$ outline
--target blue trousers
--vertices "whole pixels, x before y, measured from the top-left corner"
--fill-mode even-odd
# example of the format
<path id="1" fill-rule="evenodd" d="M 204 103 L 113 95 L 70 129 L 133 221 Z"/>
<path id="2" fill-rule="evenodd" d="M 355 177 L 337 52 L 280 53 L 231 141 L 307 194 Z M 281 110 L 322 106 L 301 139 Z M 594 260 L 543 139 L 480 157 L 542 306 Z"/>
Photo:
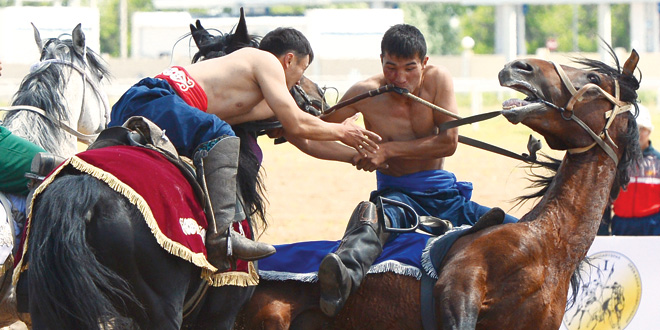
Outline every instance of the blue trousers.
<path id="1" fill-rule="evenodd" d="M 636 218 L 625 218 L 614 215 L 611 221 L 611 231 L 612 235 L 648 236 L 660 235 L 660 212 L 649 216 Z"/>
<path id="2" fill-rule="evenodd" d="M 460 193 L 458 189 L 440 189 L 428 192 L 410 191 L 405 191 L 394 188 L 387 188 L 372 192 L 370 199 L 372 202 L 376 202 L 377 197 L 380 196 L 404 203 L 412 207 L 419 216 L 432 216 L 448 220 L 456 227 L 463 225 L 473 225 L 484 214 L 490 210 L 490 208 L 480 205 L 470 200 Z M 392 227 L 397 228 L 411 228 L 414 224 L 416 220 L 413 214 L 406 212 L 403 208 L 386 204 L 384 207 L 384 213 L 390 219 Z M 517 218 L 507 214 L 503 223 L 509 223 L 518 222 Z M 435 235 L 440 233 L 434 233 L 432 228 L 420 226 L 420 229 Z M 397 235 L 391 235 L 391 239 Z"/>
<path id="3" fill-rule="evenodd" d="M 113 106 L 109 126 L 120 126 L 129 118 L 133 116 L 142 116 L 152 121 L 162 129 L 181 155 L 192 158 L 195 150 L 199 144 L 227 135 L 236 136 L 230 125 L 216 116 L 200 110 L 187 104 L 166 81 L 154 78 L 144 78 L 128 90 Z"/>

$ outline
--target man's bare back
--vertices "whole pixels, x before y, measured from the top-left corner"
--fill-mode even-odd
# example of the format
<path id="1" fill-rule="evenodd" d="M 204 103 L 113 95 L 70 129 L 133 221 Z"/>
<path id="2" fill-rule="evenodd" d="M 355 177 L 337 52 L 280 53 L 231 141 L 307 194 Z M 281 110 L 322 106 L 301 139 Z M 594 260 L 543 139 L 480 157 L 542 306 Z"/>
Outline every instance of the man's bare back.
<path id="1" fill-rule="evenodd" d="M 216 115 L 232 125 L 257 120 L 267 119 L 275 115 L 269 107 L 262 107 L 258 109 L 254 109 L 256 105 L 263 101 L 264 97 L 259 82 L 259 76 L 266 77 L 260 79 L 276 79 L 285 80 L 284 72 L 280 64 L 272 54 L 255 48 L 248 47 L 236 51 L 228 55 L 196 63 L 185 68 L 191 76 L 199 83 L 206 93 L 209 105 L 207 112 Z M 280 90 L 275 93 L 286 96 L 288 92 L 285 88 L 285 84 L 279 83 Z"/>

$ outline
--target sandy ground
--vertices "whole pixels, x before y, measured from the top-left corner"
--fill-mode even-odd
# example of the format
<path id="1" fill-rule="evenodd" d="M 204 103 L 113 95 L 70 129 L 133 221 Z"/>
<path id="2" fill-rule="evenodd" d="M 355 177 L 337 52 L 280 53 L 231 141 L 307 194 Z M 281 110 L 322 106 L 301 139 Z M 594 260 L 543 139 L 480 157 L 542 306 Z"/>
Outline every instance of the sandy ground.
<path id="1" fill-rule="evenodd" d="M 310 240 L 336 240 L 341 238 L 347 221 L 354 208 L 360 201 L 368 199 L 370 193 L 375 187 L 375 174 L 357 170 L 350 164 L 318 160 L 304 154 L 290 144 L 273 145 L 271 141 L 263 137 L 259 141 L 264 151 L 263 165 L 266 177 L 265 184 L 269 201 L 268 212 L 269 226 L 259 240 L 271 243 L 278 244 Z M 528 183 L 525 179 L 526 174 L 519 161 L 461 144 L 460 143 L 456 153 L 446 161 L 445 169 L 455 173 L 459 181 L 471 181 L 474 185 L 473 200 L 485 206 L 498 206 L 516 216 L 521 216 L 531 207 L 531 203 L 521 208 L 512 208 L 515 204 L 510 200 L 524 193 L 524 189 Z M 530 130 L 524 127 L 511 125 L 502 118 L 498 118 L 485 123 L 481 123 L 478 128 L 470 127 L 461 128 L 460 134 L 501 146 L 517 153 L 526 152 L 526 144 Z"/>

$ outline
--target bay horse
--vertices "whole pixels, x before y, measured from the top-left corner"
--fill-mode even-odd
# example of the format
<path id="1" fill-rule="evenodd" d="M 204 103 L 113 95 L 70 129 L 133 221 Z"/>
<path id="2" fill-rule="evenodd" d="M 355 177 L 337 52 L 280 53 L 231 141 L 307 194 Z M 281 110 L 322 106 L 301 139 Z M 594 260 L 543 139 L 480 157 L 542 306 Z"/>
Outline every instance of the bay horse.
<path id="1" fill-rule="evenodd" d="M 627 169 L 640 155 L 636 123 L 631 108 L 635 110 L 639 82 L 634 76 L 639 57 L 634 50 L 622 68 L 613 52 L 616 68 L 595 60 L 578 59 L 586 68 L 580 69 L 536 59 L 517 60 L 506 64 L 499 74 L 500 84 L 526 95 L 526 100 L 507 100 L 503 114 L 513 124 L 521 123 L 543 135 L 550 148 L 568 151 L 562 161 L 552 162 L 557 174 L 541 179 L 545 184 L 540 191 L 526 198 L 541 197 L 540 201 L 516 223 L 497 225 L 463 236 L 457 240 L 443 259 L 433 261 L 439 275 L 432 289 L 434 299 L 435 325 L 441 329 L 559 329 L 567 306 L 569 288 L 578 284 L 573 275 L 594 240 L 602 214 L 608 203 L 628 181 Z M 237 317 L 236 329 L 422 329 L 421 284 L 415 277 L 386 273 L 368 275 L 358 290 L 350 296 L 346 304 L 336 317 L 330 319 L 319 310 L 319 284 L 309 282 L 261 280 L 251 300 Z"/>
<path id="2" fill-rule="evenodd" d="M 108 123 L 110 110 L 103 80 L 110 75 L 105 63 L 97 53 L 87 47 L 81 24 L 77 24 L 68 38 L 64 35 L 43 40 L 36 26 L 32 25 L 36 44 L 40 53 L 40 60 L 32 66 L 29 73 L 24 77 L 9 107 L 0 108 L 0 112 L 8 112 L 0 123 L 15 135 L 31 141 L 49 152 L 65 158 L 77 153 L 77 140 L 89 143 Z M 17 320 L 13 290 L 9 280 L 11 272 L 4 272 L 14 264 L 8 259 L 3 262 L 0 314 L 0 326 L 9 325 Z M 21 214 L 16 213 L 21 207 L 7 203 L 2 215 L 5 221 L 0 222 L 0 231 L 5 239 L 11 240 L 13 248 L 14 229 L 13 222 L 20 221 Z M 15 201 L 26 198 L 7 194 L 8 200 Z M 0 198 L 6 198 L 0 192 Z"/>

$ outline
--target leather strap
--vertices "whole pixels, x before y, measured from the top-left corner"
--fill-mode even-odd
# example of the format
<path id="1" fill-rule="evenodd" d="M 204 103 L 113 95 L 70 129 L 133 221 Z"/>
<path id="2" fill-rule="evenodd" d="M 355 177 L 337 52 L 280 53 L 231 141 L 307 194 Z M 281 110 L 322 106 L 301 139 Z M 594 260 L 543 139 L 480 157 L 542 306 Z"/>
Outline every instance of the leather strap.
<path id="1" fill-rule="evenodd" d="M 431 277 L 422 269 L 422 276 L 420 286 L 420 297 L 421 317 L 423 328 L 425 330 L 436 330 L 437 328 L 435 310 L 435 300 L 433 296 L 433 290 L 436 280 Z"/>
<path id="2" fill-rule="evenodd" d="M 501 115 L 502 111 L 494 111 L 466 117 L 459 119 L 443 123 L 438 126 L 438 130 L 442 131 L 464 125 L 482 121 L 490 119 L 495 117 Z"/>
<path id="3" fill-rule="evenodd" d="M 538 164 L 543 166 L 544 164 L 534 159 L 521 154 L 517 154 L 508 150 L 477 140 L 470 138 L 465 136 L 459 135 L 458 140 L 461 143 L 465 144 L 488 151 L 519 160 L 530 163 Z"/>

